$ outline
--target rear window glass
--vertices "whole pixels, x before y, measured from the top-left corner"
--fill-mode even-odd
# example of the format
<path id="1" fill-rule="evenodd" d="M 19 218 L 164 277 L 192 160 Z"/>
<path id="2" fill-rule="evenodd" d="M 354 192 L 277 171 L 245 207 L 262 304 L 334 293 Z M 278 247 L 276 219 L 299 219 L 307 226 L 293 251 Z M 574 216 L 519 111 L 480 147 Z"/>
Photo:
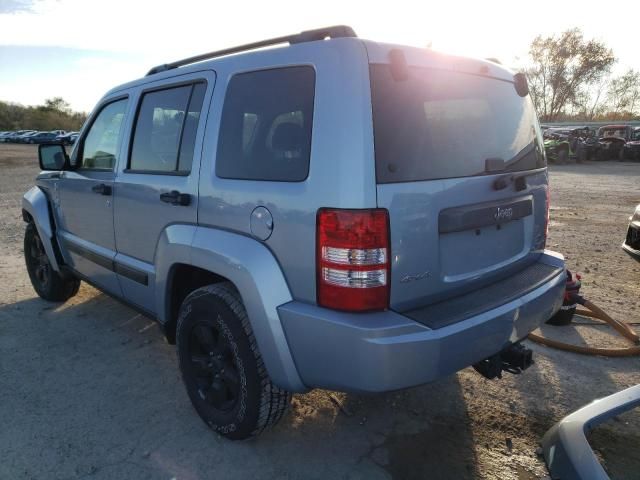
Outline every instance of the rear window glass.
<path id="1" fill-rule="evenodd" d="M 389 65 L 374 64 L 370 66 L 377 180 L 381 183 L 401 182 L 483 175 L 487 164 L 491 165 L 491 173 L 496 173 L 496 165 L 501 166 L 501 171 L 519 171 L 544 167 L 544 159 L 539 128 L 530 97 L 519 97 L 511 82 L 474 75 L 449 71 L 416 67 L 408 67 L 408 79 L 394 80 Z"/>
<path id="2" fill-rule="evenodd" d="M 276 181 L 301 181 L 306 179 L 309 170 L 315 79 L 315 73 L 312 67 L 300 66 L 258 71 L 235 75 L 229 82 L 222 115 L 216 165 L 216 175 L 222 178 Z"/>

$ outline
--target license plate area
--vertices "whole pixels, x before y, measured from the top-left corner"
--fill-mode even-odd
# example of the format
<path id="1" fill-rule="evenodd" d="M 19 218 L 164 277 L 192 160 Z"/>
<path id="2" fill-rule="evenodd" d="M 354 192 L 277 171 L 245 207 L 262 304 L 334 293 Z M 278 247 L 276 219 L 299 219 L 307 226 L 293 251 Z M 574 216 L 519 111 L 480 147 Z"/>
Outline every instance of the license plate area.
<path id="1" fill-rule="evenodd" d="M 475 204 L 451 208 L 443 210 L 439 213 L 438 225 L 439 233 L 441 234 L 457 232 L 495 225 L 500 225 L 526 217 L 531 215 L 533 211 L 533 203 L 532 196 L 528 195 L 514 199 Z"/>
<path id="2" fill-rule="evenodd" d="M 503 224 L 480 227 L 474 229 L 443 234 L 439 235 L 440 255 L 440 261 L 443 281 L 450 283 L 480 276 L 501 268 L 519 259 L 527 253 L 525 235 L 525 218 Z"/>

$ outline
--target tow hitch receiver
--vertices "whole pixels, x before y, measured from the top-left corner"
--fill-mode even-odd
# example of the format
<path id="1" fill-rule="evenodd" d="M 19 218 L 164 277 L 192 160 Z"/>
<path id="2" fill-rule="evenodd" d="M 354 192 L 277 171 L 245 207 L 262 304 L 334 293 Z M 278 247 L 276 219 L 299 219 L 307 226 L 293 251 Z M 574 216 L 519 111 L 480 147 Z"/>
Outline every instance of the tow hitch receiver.
<path id="1" fill-rule="evenodd" d="M 473 365 L 474 369 L 483 376 L 489 379 L 502 378 L 502 370 L 514 374 L 520 374 L 526 369 L 534 363 L 532 356 L 532 351 L 518 342 L 513 344 L 496 354 Z"/>

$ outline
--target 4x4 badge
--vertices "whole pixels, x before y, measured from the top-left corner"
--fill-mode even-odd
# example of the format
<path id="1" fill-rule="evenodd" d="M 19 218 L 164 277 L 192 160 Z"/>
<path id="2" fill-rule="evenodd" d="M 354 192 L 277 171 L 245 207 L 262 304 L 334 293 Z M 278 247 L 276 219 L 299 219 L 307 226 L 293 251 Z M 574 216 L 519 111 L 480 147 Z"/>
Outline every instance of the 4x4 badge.
<path id="1" fill-rule="evenodd" d="M 420 280 L 431 277 L 431 273 L 428 271 L 426 271 L 421 273 L 413 275 L 405 275 L 400 281 L 400 283 L 408 283 L 413 281 Z"/>

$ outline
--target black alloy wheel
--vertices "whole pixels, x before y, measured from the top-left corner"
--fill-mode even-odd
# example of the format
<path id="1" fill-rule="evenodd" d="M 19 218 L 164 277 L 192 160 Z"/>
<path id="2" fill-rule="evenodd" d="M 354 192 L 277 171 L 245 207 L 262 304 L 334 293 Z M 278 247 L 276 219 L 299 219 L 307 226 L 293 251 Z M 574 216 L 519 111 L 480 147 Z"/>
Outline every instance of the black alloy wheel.
<path id="1" fill-rule="evenodd" d="M 236 405 L 240 396 L 240 376 L 237 362 L 232 351 L 231 346 L 220 329 L 208 323 L 199 322 L 192 329 L 189 341 L 189 349 L 190 363 L 187 367 L 187 371 L 192 375 L 197 386 L 200 398 L 215 409 L 226 412 L 232 410 Z"/>
<path id="2" fill-rule="evenodd" d="M 27 257 L 27 262 L 30 270 L 32 271 L 40 289 L 44 290 L 48 289 L 51 279 L 51 268 L 52 268 L 39 235 L 35 234 L 28 249 L 25 253 Z"/>

